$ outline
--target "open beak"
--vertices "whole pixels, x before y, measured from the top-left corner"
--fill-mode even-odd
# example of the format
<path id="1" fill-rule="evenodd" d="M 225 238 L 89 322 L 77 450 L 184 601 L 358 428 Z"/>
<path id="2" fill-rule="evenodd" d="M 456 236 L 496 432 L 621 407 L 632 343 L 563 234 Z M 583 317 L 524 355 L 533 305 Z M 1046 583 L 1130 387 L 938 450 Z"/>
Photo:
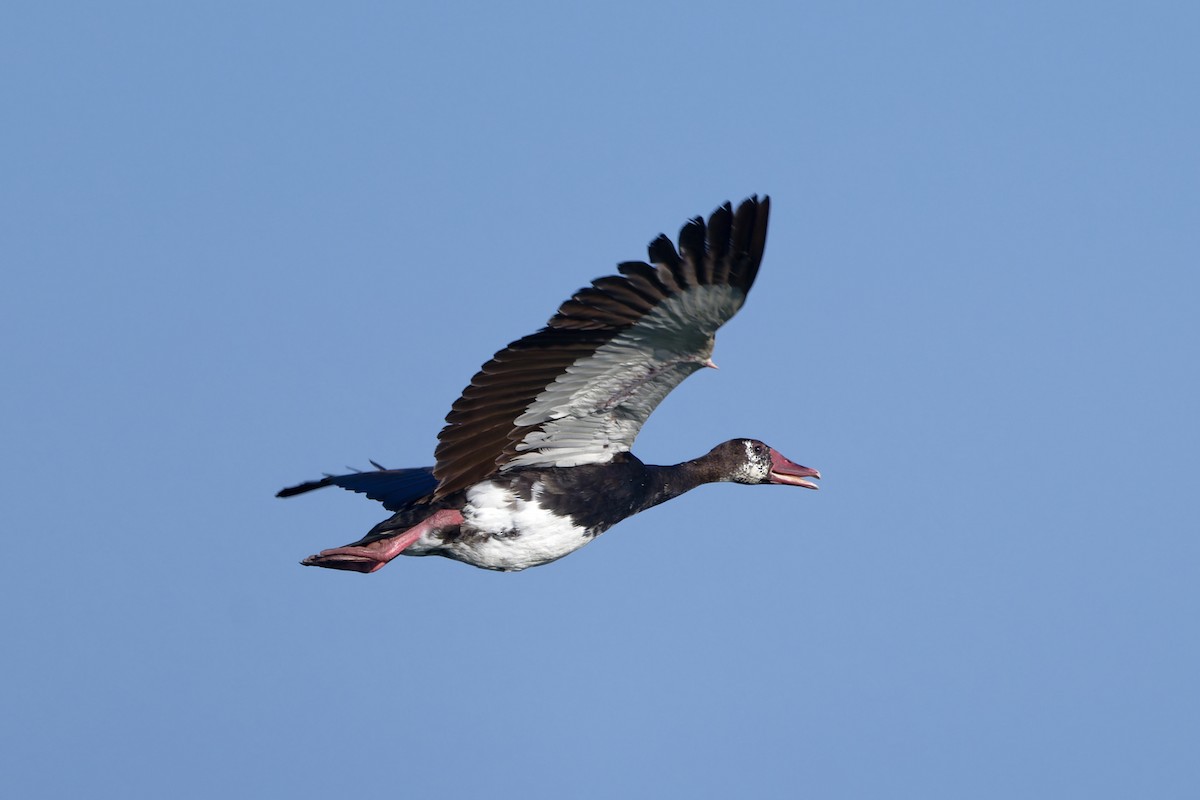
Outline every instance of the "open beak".
<path id="1" fill-rule="evenodd" d="M 818 470 L 807 467 L 794 463 L 771 448 L 770 453 L 772 463 L 770 474 L 770 483 L 775 484 L 795 485 L 815 490 L 819 488 L 816 484 L 806 479 L 811 478 L 820 479 L 821 475 Z"/>

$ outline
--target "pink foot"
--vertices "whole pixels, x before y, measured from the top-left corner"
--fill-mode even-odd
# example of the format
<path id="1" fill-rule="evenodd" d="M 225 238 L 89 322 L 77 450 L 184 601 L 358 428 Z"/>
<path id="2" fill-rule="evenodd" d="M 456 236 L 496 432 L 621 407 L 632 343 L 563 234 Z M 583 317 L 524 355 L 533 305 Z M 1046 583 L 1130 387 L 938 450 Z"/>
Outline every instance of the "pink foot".
<path id="1" fill-rule="evenodd" d="M 324 550 L 303 560 L 301 564 L 308 566 L 315 566 L 366 573 L 371 573 L 380 569 L 427 533 L 460 525 L 464 519 L 458 510 L 444 509 L 435 513 L 417 525 L 395 536 L 362 545 L 351 545 Z"/>

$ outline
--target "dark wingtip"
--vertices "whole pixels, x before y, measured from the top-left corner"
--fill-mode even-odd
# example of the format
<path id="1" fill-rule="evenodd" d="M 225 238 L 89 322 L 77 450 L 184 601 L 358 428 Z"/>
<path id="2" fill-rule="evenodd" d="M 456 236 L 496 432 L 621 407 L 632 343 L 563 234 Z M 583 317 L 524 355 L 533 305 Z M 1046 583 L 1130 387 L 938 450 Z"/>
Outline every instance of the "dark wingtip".
<path id="1" fill-rule="evenodd" d="M 661 264 L 673 269 L 678 265 L 680 258 L 671 239 L 661 233 L 648 245 L 648 254 L 651 264 Z"/>
<path id="2" fill-rule="evenodd" d="M 730 281 L 741 288 L 744 292 L 748 292 L 753 284 L 761 263 L 765 247 L 770 206 L 770 199 L 768 195 L 753 195 L 740 203 L 734 215 L 730 234 L 733 257 L 730 270 Z"/>

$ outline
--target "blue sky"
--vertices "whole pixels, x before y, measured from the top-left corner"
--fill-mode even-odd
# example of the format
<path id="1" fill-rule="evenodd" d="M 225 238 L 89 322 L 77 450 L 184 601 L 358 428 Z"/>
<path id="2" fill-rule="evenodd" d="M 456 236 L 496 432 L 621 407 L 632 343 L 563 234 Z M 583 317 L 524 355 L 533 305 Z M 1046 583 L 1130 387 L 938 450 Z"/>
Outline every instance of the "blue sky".
<path id="1" fill-rule="evenodd" d="M 11 796 L 564 797 L 1193 797 L 1200 782 L 1200 645 L 1196 490 L 1200 179 L 1200 13 L 1189 3 L 717 4 L 713 3 L 515 4 L 8 4 L 0 14 L 0 193 L 3 483 L 5 684 L 0 729 Z M 679 462 L 734 436 L 755 436 L 826 475 L 820 493 L 764 487 L 710 486 L 628 521 L 569 559 L 513 576 L 436 559 L 400 560 L 374 576 L 301 569 L 300 557 L 357 538 L 384 513 L 348 492 L 276 501 L 277 488 L 373 458 L 391 466 L 428 465 L 442 417 L 476 368 L 504 343 L 537 329 L 568 294 L 692 216 L 755 192 L 774 198 L 766 261 L 746 308 L 718 337 L 717 364 L 673 393 L 646 427 L 635 450 L 648 462 Z"/>

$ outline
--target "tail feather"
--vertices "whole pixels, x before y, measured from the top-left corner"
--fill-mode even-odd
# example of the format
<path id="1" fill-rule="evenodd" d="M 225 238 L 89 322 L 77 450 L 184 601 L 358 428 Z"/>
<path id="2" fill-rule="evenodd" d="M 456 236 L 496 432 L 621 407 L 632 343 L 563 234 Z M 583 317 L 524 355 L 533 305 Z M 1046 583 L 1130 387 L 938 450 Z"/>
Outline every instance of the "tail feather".
<path id="1" fill-rule="evenodd" d="M 439 482 L 434 478 L 432 467 L 401 469 L 380 469 L 375 471 L 355 472 L 343 475 L 329 475 L 319 480 L 310 481 L 282 489 L 275 495 L 282 498 L 294 496 L 329 486 L 337 486 L 356 492 L 365 494 L 368 498 L 381 502 L 385 508 L 393 512 L 402 510 L 414 502 L 432 494 Z"/>

